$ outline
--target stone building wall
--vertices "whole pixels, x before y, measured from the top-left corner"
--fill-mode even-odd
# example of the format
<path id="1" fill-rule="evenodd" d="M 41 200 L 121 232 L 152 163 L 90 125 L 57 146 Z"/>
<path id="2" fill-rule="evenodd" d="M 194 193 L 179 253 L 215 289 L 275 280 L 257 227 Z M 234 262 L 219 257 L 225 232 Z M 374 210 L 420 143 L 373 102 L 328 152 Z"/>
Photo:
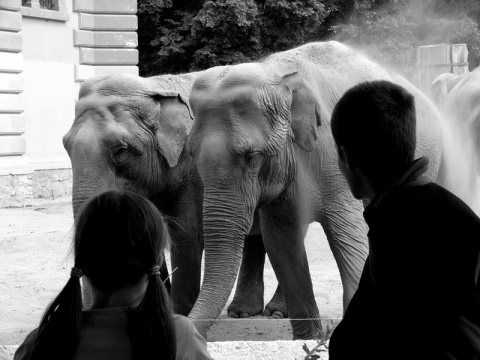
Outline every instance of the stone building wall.
<path id="1" fill-rule="evenodd" d="M 62 138 L 73 122 L 75 105 L 81 83 L 86 79 L 94 75 L 123 72 L 138 75 L 138 68 L 136 0 L 0 0 L 0 207 L 17 206 L 29 206 L 34 198 L 53 198 L 71 194 L 72 178 L 70 159 L 63 148 Z"/>

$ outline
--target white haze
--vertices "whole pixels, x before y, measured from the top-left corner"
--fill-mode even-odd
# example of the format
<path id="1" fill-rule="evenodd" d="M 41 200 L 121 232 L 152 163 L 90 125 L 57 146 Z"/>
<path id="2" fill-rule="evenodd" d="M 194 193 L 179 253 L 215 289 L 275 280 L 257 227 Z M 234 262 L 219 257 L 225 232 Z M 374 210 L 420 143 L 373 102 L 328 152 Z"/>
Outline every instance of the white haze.
<path id="1" fill-rule="evenodd" d="M 475 148 L 474 136 L 480 135 L 465 130 L 461 119 L 457 119 L 454 115 L 446 115 L 439 108 L 438 110 L 441 115 L 443 154 L 443 159 L 445 163 L 446 181 L 441 184 L 463 200 L 480 216 L 480 178 L 473 165 L 474 161 L 480 165 L 480 149 Z M 428 9 L 428 5 L 434 0 L 411 0 L 407 9 L 396 15 L 400 18 L 408 17 L 421 25 L 416 28 L 421 30 L 421 45 L 432 45 L 446 43 L 459 28 L 465 20 L 466 13 L 464 8 L 455 8 L 455 13 L 449 18 L 442 18 Z M 388 70 L 397 72 L 405 77 L 411 82 L 417 86 L 416 82 L 417 78 L 416 71 L 408 71 L 409 67 L 405 63 L 403 68 L 394 68 L 391 63 L 385 62 L 384 54 L 390 50 L 386 42 L 373 44 L 369 43 L 360 43 L 350 40 L 346 41 L 339 36 L 335 36 L 332 40 L 339 40 L 371 60 L 380 64 Z M 407 29 L 399 29 L 400 32 Z M 461 40 L 454 43 L 461 43 Z M 430 95 L 426 94 L 430 100 Z"/>

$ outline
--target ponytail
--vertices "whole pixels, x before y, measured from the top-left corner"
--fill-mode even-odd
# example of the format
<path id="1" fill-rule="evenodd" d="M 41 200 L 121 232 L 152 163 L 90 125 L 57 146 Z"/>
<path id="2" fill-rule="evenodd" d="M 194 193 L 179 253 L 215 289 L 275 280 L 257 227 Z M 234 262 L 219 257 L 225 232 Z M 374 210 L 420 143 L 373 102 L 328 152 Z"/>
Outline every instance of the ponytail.
<path id="1" fill-rule="evenodd" d="M 132 322 L 132 333 L 134 344 L 134 358 L 139 359 L 157 359 L 160 354 L 165 355 L 162 358 L 169 360 L 175 360 L 176 356 L 176 334 L 172 308 L 169 297 L 162 280 L 161 280 L 159 268 L 155 266 L 156 269 L 150 274 L 147 289 L 141 302 L 135 310 L 135 321 Z"/>
<path id="2" fill-rule="evenodd" d="M 80 329 L 82 318 L 82 301 L 80 281 L 79 276 L 75 275 L 72 269 L 72 275 L 67 283 L 60 293 L 54 300 L 47 309 L 41 320 L 36 339 L 33 346 L 31 360 L 41 360 L 45 359 L 54 360 L 67 360 L 73 358 L 77 349 L 79 341 Z"/>

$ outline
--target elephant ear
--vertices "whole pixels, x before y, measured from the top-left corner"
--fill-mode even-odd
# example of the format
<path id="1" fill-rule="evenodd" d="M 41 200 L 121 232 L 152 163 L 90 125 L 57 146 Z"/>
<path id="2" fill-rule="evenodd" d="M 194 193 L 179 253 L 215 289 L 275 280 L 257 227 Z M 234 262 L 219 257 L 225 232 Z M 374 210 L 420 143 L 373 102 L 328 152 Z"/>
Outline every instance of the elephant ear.
<path id="1" fill-rule="evenodd" d="M 282 77 L 281 84 L 286 86 L 291 91 L 291 103 L 290 107 L 291 121 L 291 128 L 294 135 L 293 141 L 300 147 L 308 152 L 312 151 L 318 138 L 318 132 L 317 127 L 321 125 L 321 118 L 320 105 L 314 94 L 313 90 L 307 82 L 302 78 L 298 72 L 295 72 Z"/>
<path id="2" fill-rule="evenodd" d="M 174 91 L 156 91 L 150 94 L 159 103 L 160 107 L 158 118 L 158 126 L 156 136 L 159 150 L 162 155 L 167 161 L 170 167 L 176 166 L 188 137 L 190 131 L 193 125 L 193 118 L 191 110 L 186 97 L 179 93 Z"/>

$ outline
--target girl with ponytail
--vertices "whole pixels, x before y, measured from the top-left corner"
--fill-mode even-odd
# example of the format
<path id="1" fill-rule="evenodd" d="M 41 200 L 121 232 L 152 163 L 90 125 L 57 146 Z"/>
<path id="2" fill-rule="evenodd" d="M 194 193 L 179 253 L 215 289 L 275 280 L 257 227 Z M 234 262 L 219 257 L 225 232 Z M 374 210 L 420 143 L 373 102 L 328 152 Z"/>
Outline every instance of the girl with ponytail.
<path id="1" fill-rule="evenodd" d="M 188 319 L 179 315 L 173 315 L 168 294 L 160 277 L 160 267 L 164 261 L 163 254 L 169 242 L 168 232 L 160 213 L 151 202 L 137 194 L 126 191 L 108 191 L 97 196 L 88 201 L 79 215 L 75 225 L 74 250 L 75 263 L 67 284 L 45 312 L 39 327 L 30 333 L 15 354 L 14 360 L 48 360 L 145 359 L 178 359 L 211 359 L 205 341 Z M 90 310 L 82 310 L 82 301 L 80 279 L 82 275 L 92 286 L 93 304 Z"/>

